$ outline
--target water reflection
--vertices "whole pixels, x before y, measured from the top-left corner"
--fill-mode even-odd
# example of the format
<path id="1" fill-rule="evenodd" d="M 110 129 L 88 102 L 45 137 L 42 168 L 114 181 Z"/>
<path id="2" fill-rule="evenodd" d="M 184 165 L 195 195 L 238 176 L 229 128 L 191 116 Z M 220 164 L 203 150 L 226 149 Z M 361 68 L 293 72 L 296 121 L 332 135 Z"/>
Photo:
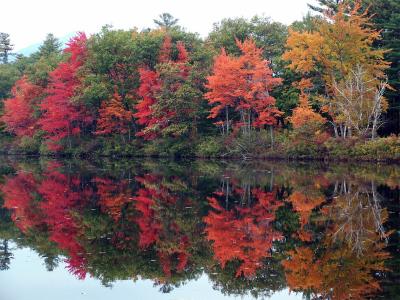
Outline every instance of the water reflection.
<path id="1" fill-rule="evenodd" d="M 229 296 L 251 294 L 255 297 L 266 297 L 286 288 L 299 292 L 309 299 L 364 299 L 374 297 L 395 298 L 398 279 L 399 185 L 400 173 L 396 167 L 386 166 L 357 167 L 349 165 L 331 167 L 324 165 L 270 163 L 262 162 L 246 164 L 237 163 L 149 161 L 103 161 L 99 162 L 77 161 L 3 161 L 1 165 L 0 256 L 0 270 L 5 271 L 12 266 L 13 252 L 9 246 L 10 242 L 33 249 L 41 255 L 48 271 L 54 270 L 60 261 L 65 259 L 69 272 L 79 279 L 85 279 L 88 275 L 99 279 L 107 286 L 120 279 L 150 279 L 163 292 L 167 292 L 205 274 L 211 279 L 214 288 Z"/>

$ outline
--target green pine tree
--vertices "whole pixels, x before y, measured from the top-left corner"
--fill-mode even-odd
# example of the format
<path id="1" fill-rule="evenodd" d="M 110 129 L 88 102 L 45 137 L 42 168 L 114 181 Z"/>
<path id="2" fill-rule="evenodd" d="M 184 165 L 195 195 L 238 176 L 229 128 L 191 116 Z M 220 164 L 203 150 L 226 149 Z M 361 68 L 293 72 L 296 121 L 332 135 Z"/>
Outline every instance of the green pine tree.
<path id="1" fill-rule="evenodd" d="M 48 57 L 53 54 L 62 52 L 61 51 L 61 44 L 57 38 L 51 33 L 49 33 L 43 43 L 39 48 L 38 54 L 42 57 Z"/>
<path id="2" fill-rule="evenodd" d="M 11 43 L 9 34 L 2 32 L 0 32 L 0 60 L 1 60 L 3 64 L 7 64 L 9 60 L 9 56 L 12 54 L 10 53 L 13 49 L 13 45 Z"/>

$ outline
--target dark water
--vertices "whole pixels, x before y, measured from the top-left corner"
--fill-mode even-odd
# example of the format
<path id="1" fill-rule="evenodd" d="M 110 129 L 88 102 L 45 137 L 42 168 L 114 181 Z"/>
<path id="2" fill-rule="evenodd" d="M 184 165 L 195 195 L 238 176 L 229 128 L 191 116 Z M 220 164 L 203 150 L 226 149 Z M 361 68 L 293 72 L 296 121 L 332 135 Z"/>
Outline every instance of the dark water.
<path id="1" fill-rule="evenodd" d="M 246 163 L 201 161 L 189 162 L 157 161 L 95 161 L 13 160 L 2 158 L 0 164 L 0 300 L 45 299 L 266 299 L 398 299 L 400 294 L 400 202 L 399 198 L 400 170 L 399 166 L 369 165 L 327 165 L 316 163 L 303 164 L 258 162 Z"/>

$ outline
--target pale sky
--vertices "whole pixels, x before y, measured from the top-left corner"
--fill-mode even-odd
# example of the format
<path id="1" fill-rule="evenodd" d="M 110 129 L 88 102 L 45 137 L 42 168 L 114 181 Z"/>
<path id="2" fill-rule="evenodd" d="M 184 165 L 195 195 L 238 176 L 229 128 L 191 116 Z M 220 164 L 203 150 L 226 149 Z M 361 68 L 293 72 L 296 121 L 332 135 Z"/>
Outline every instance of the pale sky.
<path id="1" fill-rule="evenodd" d="M 314 3 L 315 0 L 204 0 L 197 1 L 183 0 L 70 0 L 60 1 L 56 0 L 5 0 L 1 2 L 0 32 L 9 33 L 16 50 L 18 50 L 42 41 L 49 32 L 58 37 L 62 37 L 72 32 L 83 31 L 89 34 L 98 32 L 104 24 L 111 24 L 116 28 L 129 29 L 135 27 L 142 29 L 148 27 L 154 27 L 153 19 L 163 12 L 168 12 L 179 19 L 179 24 L 190 31 L 197 32 L 204 36 L 212 29 L 212 24 L 228 17 L 251 17 L 257 14 L 268 16 L 273 20 L 288 24 L 303 17 L 308 12 L 307 3 Z"/>
<path id="2" fill-rule="evenodd" d="M 140 279 L 135 282 L 132 280 L 120 280 L 113 283 L 113 288 L 107 288 L 101 285 L 98 279 L 94 279 L 89 276 L 84 280 L 79 280 L 69 272 L 65 262 L 61 261 L 58 267 L 53 272 L 47 272 L 43 262 L 43 257 L 39 257 L 37 253 L 27 248 L 21 249 L 15 249 L 14 245 L 10 245 L 13 250 L 14 258 L 11 262 L 11 267 L 9 270 L 0 272 L 0 286 L 2 299 L 23 300 L 21 299 L 60 300 L 87 300 L 94 299 L 99 300 L 122 299 L 183 300 L 183 299 L 198 300 L 208 299 L 219 300 L 255 300 L 255 298 L 248 296 L 239 297 L 231 296 L 225 296 L 220 292 L 214 289 L 211 282 L 206 275 L 202 275 L 199 279 L 190 281 L 186 283 L 179 288 L 174 289 L 171 293 L 161 293 L 158 291 L 159 287 L 153 285 L 153 281 Z M 290 293 L 287 288 L 281 291 L 274 293 L 268 300 L 299 300 L 303 299 L 302 294 Z"/>

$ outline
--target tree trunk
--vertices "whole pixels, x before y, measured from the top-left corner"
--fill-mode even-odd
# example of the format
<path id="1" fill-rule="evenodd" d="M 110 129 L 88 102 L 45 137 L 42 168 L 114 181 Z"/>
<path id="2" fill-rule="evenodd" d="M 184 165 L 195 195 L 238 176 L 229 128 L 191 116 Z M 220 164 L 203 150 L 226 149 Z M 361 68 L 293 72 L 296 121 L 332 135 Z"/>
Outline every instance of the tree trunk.
<path id="1" fill-rule="evenodd" d="M 70 151 L 72 148 L 71 133 L 71 131 L 69 125 L 68 127 L 68 137 L 67 137 L 69 149 Z"/>
<path id="2" fill-rule="evenodd" d="M 272 151 L 274 148 L 274 138 L 273 125 L 270 125 L 270 130 L 271 146 Z"/>
<path id="3" fill-rule="evenodd" d="M 338 133 L 338 129 L 336 124 L 332 122 L 334 129 L 335 138 L 338 138 L 339 134 Z"/>
<path id="4" fill-rule="evenodd" d="M 228 107 L 225 107 L 226 123 L 226 133 L 228 136 L 229 130 L 229 116 Z"/>

